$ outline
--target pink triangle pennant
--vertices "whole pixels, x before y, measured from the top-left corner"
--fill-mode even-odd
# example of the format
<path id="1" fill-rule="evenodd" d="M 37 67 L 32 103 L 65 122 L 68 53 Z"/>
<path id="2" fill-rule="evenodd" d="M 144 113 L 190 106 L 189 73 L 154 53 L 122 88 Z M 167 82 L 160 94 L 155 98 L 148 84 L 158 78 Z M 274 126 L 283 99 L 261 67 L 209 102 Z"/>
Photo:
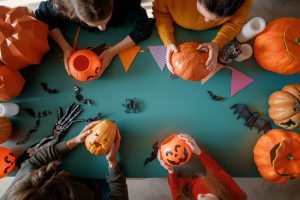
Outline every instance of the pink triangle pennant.
<path id="1" fill-rule="evenodd" d="M 160 68 L 162 72 L 164 70 L 166 63 L 166 49 L 164 45 L 159 45 L 161 46 L 148 46 L 148 48 L 154 59 Z"/>
<path id="2" fill-rule="evenodd" d="M 231 71 L 232 69 L 232 73 L 231 90 L 231 96 L 233 96 L 239 92 L 247 86 L 254 81 L 254 80 L 241 72 L 233 68 L 229 67 L 228 67 Z"/>

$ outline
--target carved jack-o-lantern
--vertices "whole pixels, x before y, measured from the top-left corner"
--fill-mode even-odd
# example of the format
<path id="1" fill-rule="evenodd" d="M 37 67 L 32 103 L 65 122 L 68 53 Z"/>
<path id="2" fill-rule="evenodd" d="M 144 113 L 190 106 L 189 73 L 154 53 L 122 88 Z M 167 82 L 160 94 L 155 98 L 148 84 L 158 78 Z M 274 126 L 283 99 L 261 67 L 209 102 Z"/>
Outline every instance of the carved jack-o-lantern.
<path id="1" fill-rule="evenodd" d="M 4 147 L 0 147 L 0 178 L 5 177 L 7 175 L 14 169 L 15 163 L 16 158 L 10 149 Z"/>
<path id="2" fill-rule="evenodd" d="M 102 120 L 102 121 L 91 129 L 92 132 L 86 137 L 85 142 L 85 143 L 87 150 L 96 155 L 105 155 L 109 150 L 115 139 L 117 131 L 117 127 L 112 121 L 108 120 Z"/>
<path id="3" fill-rule="evenodd" d="M 173 134 L 167 138 L 162 142 L 160 150 L 162 159 L 163 159 L 165 163 L 171 166 L 180 166 L 188 162 L 191 157 L 192 153 L 191 149 L 188 145 L 183 139 L 179 138 L 177 134 Z"/>
<path id="4" fill-rule="evenodd" d="M 101 62 L 99 58 L 93 51 L 84 49 L 83 50 L 79 50 L 74 53 L 73 53 L 68 62 L 68 68 L 71 75 L 71 76 L 77 80 L 84 82 L 91 81 L 101 76 L 102 70 Z"/>

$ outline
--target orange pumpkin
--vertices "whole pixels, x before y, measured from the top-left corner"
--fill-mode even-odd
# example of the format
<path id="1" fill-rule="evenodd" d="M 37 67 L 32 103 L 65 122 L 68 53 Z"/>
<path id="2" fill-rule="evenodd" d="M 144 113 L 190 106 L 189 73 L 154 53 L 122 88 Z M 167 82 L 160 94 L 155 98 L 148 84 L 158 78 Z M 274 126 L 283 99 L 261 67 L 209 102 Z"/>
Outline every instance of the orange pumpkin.
<path id="1" fill-rule="evenodd" d="M 171 166 L 180 166 L 188 162 L 191 157 L 192 153 L 192 152 L 189 146 L 183 139 L 179 138 L 177 134 L 173 134 L 164 140 L 161 144 L 160 150 L 163 161 L 167 164 Z"/>
<path id="2" fill-rule="evenodd" d="M 9 174 L 14 168 L 15 164 L 16 158 L 11 150 L 5 147 L 0 147 L 0 178 L 2 178 Z"/>
<path id="3" fill-rule="evenodd" d="M 68 62 L 68 65 L 69 71 L 72 77 L 77 80 L 84 82 L 91 81 L 101 76 L 102 72 L 102 69 L 101 62 L 99 58 L 93 51 L 84 49 L 83 50 L 79 50 L 74 53 L 73 53 Z"/>
<path id="4" fill-rule="evenodd" d="M 20 69 L 28 65 L 40 63 L 42 56 L 49 50 L 48 39 L 48 26 L 42 22 L 34 18 L 34 14 L 29 9 L 25 7 L 9 8 L 1 6 L 0 7 L 0 61 L 4 63 L 7 66 L 14 69 Z"/>
<path id="5" fill-rule="evenodd" d="M 12 124 L 10 120 L 8 118 L 4 117 L 0 117 L 0 144 L 4 143 L 11 135 L 12 133 Z"/>
<path id="6" fill-rule="evenodd" d="M 209 71 L 204 68 L 206 68 L 206 64 L 205 64 L 208 58 L 208 53 L 197 50 L 197 47 L 201 44 L 194 42 L 187 42 L 189 43 L 185 43 L 178 46 L 178 52 L 171 55 L 171 63 L 174 73 L 183 79 L 193 81 L 199 81 L 204 78 L 209 74 Z"/>
<path id="7" fill-rule="evenodd" d="M 6 67 L 7 66 L 0 65 L 0 101 L 7 101 L 19 95 L 20 94 L 25 83 L 25 81 L 21 74 L 17 71 Z"/>
<path id="8" fill-rule="evenodd" d="M 300 72 L 300 19 L 292 18 L 282 18 L 273 21 L 269 23 L 263 33 L 256 37 L 254 48 L 255 57 L 260 66 L 261 66 L 267 70 L 281 74 L 294 74 Z"/>
<path id="9" fill-rule="evenodd" d="M 300 167 L 299 158 L 300 160 L 299 149 L 300 135 L 297 133 L 279 129 L 274 129 L 259 138 L 254 148 L 254 160 L 260 174 L 264 178 L 273 182 L 280 183 L 293 179 L 300 177 L 299 171 Z M 293 159 L 291 161 L 289 155 L 292 155 Z"/>
<path id="10" fill-rule="evenodd" d="M 284 87 L 282 90 L 274 92 L 269 98 L 268 102 L 270 106 L 269 111 L 269 116 L 274 120 L 275 124 L 284 128 L 292 130 L 293 129 L 299 128 L 300 124 L 300 111 L 299 107 L 300 97 L 300 84 L 292 84 Z"/>
<path id="11" fill-rule="evenodd" d="M 108 120 L 103 120 L 100 122 L 90 130 L 93 131 L 86 137 L 85 141 L 85 145 L 88 151 L 89 151 L 93 154 L 97 155 L 97 156 L 101 155 L 105 155 L 109 150 L 115 139 L 117 131 L 117 127 L 112 121 Z"/>

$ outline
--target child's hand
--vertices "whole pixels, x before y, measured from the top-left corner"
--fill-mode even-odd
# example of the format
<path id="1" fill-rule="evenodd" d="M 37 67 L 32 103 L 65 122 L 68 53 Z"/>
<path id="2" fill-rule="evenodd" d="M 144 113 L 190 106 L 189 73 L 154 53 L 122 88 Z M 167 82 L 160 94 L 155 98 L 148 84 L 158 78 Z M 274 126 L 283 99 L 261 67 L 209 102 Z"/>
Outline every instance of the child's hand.
<path id="1" fill-rule="evenodd" d="M 176 46 L 177 45 L 170 43 L 172 44 L 167 45 L 166 57 L 167 67 L 172 74 L 174 74 L 174 73 L 171 63 L 171 56 L 173 52 L 178 52 L 178 50 Z"/>
<path id="2" fill-rule="evenodd" d="M 186 142 L 189 146 L 194 154 L 199 155 L 200 155 L 201 151 L 194 139 L 189 135 L 187 134 L 181 134 L 183 133 L 179 134 L 179 138 L 180 138 L 186 141 Z"/>
<path id="3" fill-rule="evenodd" d="M 68 61 L 73 52 L 73 48 L 70 46 L 68 47 L 63 50 L 64 56 L 64 62 L 65 68 L 69 76 L 70 74 L 68 68 Z"/>
<path id="4" fill-rule="evenodd" d="M 101 53 L 99 57 L 102 62 L 102 67 L 103 67 L 102 71 L 104 71 L 109 65 L 116 54 L 112 48 L 110 48 L 106 50 Z"/>
<path id="5" fill-rule="evenodd" d="M 121 140 L 121 138 L 119 130 L 117 128 L 117 131 L 115 141 L 111 146 L 110 149 L 106 155 L 106 158 L 108 162 L 110 168 L 115 168 L 117 165 L 117 155 L 119 148 Z"/>
<path id="6" fill-rule="evenodd" d="M 157 158 L 162 166 L 163 167 L 167 170 L 169 170 L 167 171 L 171 174 L 174 173 L 174 168 L 173 167 L 168 165 L 162 160 L 161 155 L 160 149 L 159 149 L 157 154 Z"/>
<path id="7" fill-rule="evenodd" d="M 219 47 L 217 43 L 211 42 L 209 43 L 205 43 L 198 46 L 197 49 L 199 50 L 203 48 L 209 49 L 208 50 L 209 56 L 206 63 L 206 70 L 211 71 L 217 66 L 218 57 L 219 51 Z"/>

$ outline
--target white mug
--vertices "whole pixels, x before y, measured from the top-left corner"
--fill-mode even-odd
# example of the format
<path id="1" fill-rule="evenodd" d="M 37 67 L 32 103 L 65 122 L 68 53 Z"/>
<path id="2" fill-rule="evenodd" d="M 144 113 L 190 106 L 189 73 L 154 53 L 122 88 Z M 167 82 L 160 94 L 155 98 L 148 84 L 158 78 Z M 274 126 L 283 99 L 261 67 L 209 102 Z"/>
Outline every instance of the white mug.
<path id="1" fill-rule="evenodd" d="M 20 107 L 16 104 L 12 103 L 0 103 L 0 117 L 9 117 L 16 116 L 19 112 L 20 111 Z"/>

